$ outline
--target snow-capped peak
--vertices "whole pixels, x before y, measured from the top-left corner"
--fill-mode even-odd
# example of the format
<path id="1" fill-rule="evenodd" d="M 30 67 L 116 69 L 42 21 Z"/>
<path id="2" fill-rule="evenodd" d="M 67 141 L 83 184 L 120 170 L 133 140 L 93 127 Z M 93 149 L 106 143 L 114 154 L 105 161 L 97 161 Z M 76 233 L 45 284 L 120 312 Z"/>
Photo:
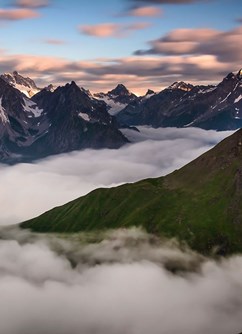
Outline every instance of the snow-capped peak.
<path id="1" fill-rule="evenodd" d="M 28 97 L 30 98 L 31 97 L 40 91 L 40 88 L 38 88 L 33 80 L 28 77 L 24 77 L 21 75 L 16 71 L 12 72 L 14 73 L 6 73 L 1 75 L 1 78 L 7 82 L 9 84 L 23 93 Z"/>

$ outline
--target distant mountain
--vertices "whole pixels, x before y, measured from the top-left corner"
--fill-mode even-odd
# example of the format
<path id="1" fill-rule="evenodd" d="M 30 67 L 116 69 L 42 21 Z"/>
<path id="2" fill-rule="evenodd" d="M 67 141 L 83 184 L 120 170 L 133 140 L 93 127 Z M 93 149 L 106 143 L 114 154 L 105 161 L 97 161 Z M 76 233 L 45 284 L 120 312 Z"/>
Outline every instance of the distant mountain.
<path id="1" fill-rule="evenodd" d="M 46 155 L 53 154 L 86 148 L 119 148 L 128 141 L 118 129 L 115 119 L 107 112 L 107 108 L 105 103 L 92 97 L 89 92 L 82 88 L 79 88 L 73 81 L 71 84 L 67 84 L 63 87 L 58 87 L 53 93 L 47 90 L 43 90 L 34 96 L 32 100 L 36 102 L 39 107 L 43 109 L 49 122 L 49 128 L 45 135 L 36 141 L 32 146 L 33 152 Z"/>
<path id="2" fill-rule="evenodd" d="M 103 147 L 112 148 L 117 148 L 128 142 L 127 140 L 118 129 L 114 118 L 108 114 L 105 103 L 97 100 L 90 96 L 84 89 L 80 89 L 74 82 L 63 87 L 60 87 L 53 91 L 47 88 L 42 90 L 30 99 L 18 90 L 14 88 L 0 77 L 0 157 L 1 161 L 10 162 L 30 160 L 54 154 L 86 148 L 99 148 Z"/>
<path id="3" fill-rule="evenodd" d="M 37 87 L 34 81 L 28 77 L 24 77 L 21 75 L 16 71 L 12 72 L 14 73 L 6 73 L 1 75 L 1 78 L 11 85 L 12 86 L 20 91 L 30 98 L 41 90 L 41 89 Z"/>
<path id="4" fill-rule="evenodd" d="M 124 85 L 120 84 L 118 84 L 113 90 L 109 91 L 106 93 L 98 93 L 94 94 L 94 97 L 105 102 L 106 103 L 108 107 L 108 111 L 111 115 L 115 115 L 120 111 L 125 108 L 128 104 L 134 101 L 138 100 L 138 97 L 134 94 L 130 92 L 129 91 Z"/>
<path id="5" fill-rule="evenodd" d="M 230 130 L 242 127 L 242 69 L 236 74 L 230 73 L 216 86 L 191 85 L 182 81 L 174 83 L 167 88 L 158 93 L 150 90 L 143 96 L 138 97 L 132 93 L 122 84 L 118 84 L 114 89 L 107 92 L 92 95 L 90 91 L 79 87 L 73 82 L 62 87 L 56 87 L 52 85 L 40 90 L 32 79 L 23 77 L 16 71 L 11 74 L 3 74 L 0 78 L 0 161 L 12 161 L 34 159 L 53 154 L 86 148 L 99 148 L 103 147 L 118 148 L 128 141 L 118 129 L 124 127 L 140 125 L 148 125 L 154 127 L 185 127 L 194 126 L 206 129 L 225 130 Z"/>
<path id="6" fill-rule="evenodd" d="M 148 99 L 140 99 L 133 101 L 117 114 L 117 119 L 121 125 L 149 125 L 155 127 L 184 127 L 191 126 L 200 127 L 205 129 L 226 130 L 236 129 L 242 127 L 242 70 L 236 74 L 230 73 L 216 86 L 195 86 L 182 82 L 176 82 L 159 93 L 153 95 Z"/>
<path id="7" fill-rule="evenodd" d="M 167 237 L 175 237 L 182 241 L 186 241 L 192 248 L 205 254 L 225 254 L 242 251 L 242 157 L 242 129 L 221 142 L 214 148 L 182 168 L 164 177 L 143 180 L 133 184 L 126 184 L 112 189 L 98 189 L 63 206 L 55 208 L 35 218 L 21 224 L 21 228 L 29 228 L 38 232 L 47 232 L 70 233 L 82 231 L 100 230 L 134 226 L 143 226 L 148 232 Z"/>
<path id="8" fill-rule="evenodd" d="M 22 153 L 28 147 L 32 145 L 35 140 L 44 134 L 47 130 L 49 125 L 48 122 L 40 122 L 43 118 L 43 110 L 38 107 L 36 103 L 28 98 L 18 90 L 14 88 L 1 78 L 0 79 L 0 157 L 2 161 L 10 159 L 11 160 L 18 159 Z"/>

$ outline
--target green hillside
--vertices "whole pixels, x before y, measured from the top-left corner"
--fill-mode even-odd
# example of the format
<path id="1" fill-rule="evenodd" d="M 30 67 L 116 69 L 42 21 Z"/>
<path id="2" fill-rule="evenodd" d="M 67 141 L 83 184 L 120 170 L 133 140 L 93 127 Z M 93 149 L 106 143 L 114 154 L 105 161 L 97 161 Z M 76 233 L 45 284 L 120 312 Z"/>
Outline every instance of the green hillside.
<path id="1" fill-rule="evenodd" d="M 187 242 L 192 248 L 205 253 L 210 253 L 217 245 L 220 253 L 242 252 L 242 137 L 242 130 L 238 130 L 235 134 L 224 140 L 214 148 L 179 170 L 175 171 L 167 176 L 154 179 L 148 179 L 132 184 L 126 184 L 112 189 L 98 189 L 65 205 L 53 209 L 36 218 L 32 219 L 21 224 L 21 228 L 29 228 L 38 232 L 49 232 L 68 233 L 134 226 L 142 226 L 149 232 L 170 237 L 176 237 Z"/>

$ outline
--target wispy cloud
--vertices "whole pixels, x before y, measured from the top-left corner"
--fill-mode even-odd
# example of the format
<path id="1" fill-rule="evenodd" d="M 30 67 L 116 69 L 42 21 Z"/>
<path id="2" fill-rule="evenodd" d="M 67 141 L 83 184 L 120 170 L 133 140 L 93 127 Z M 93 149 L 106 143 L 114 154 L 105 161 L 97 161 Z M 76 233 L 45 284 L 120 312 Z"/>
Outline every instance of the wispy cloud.
<path id="1" fill-rule="evenodd" d="M 206 3 L 212 0 L 129 0 L 132 2 L 137 4 L 141 3 L 152 4 L 185 4 L 189 4 L 198 2 L 202 2 Z"/>
<path id="2" fill-rule="evenodd" d="M 160 8 L 152 6 L 146 6 L 144 7 L 137 7 L 133 8 L 126 12 L 125 13 L 124 15 L 139 17 L 155 17 L 160 16 L 164 13 L 163 12 Z"/>
<path id="3" fill-rule="evenodd" d="M 65 45 L 66 43 L 66 41 L 59 39 L 50 39 L 52 38 L 43 40 L 44 43 L 52 45 Z"/>
<path id="4" fill-rule="evenodd" d="M 34 8 L 45 7 L 49 5 L 50 1 L 48 0 L 16 0 L 14 3 L 15 6 L 19 7 Z"/>
<path id="5" fill-rule="evenodd" d="M 156 40 L 150 42 L 151 48 L 146 50 L 139 50 L 134 53 L 137 55 L 157 54 L 164 55 L 184 55 L 188 54 L 193 55 L 211 55 L 216 57 L 220 62 L 228 62 L 239 61 L 242 56 L 242 26 L 239 27 L 226 32 L 212 29 L 177 29 Z"/>
<path id="6" fill-rule="evenodd" d="M 78 27 L 79 31 L 83 34 L 87 35 L 101 38 L 112 37 L 118 37 L 120 38 L 125 37 L 131 32 L 137 30 L 141 30 L 149 27 L 150 25 L 151 24 L 144 22 L 145 23 L 140 22 L 142 23 L 124 24 L 107 23 L 92 25 L 82 25 Z"/>
<path id="7" fill-rule="evenodd" d="M 33 10 L 26 8 L 21 8 L 17 9 L 0 9 L 0 20 L 13 21 L 17 20 L 30 19 L 39 17 L 39 13 Z"/>

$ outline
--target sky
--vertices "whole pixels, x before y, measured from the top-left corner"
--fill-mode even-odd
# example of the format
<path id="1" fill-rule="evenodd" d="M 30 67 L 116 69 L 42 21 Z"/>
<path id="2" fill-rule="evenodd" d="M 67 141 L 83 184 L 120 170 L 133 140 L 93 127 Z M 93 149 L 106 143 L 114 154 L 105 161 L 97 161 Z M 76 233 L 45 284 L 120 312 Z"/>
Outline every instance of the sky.
<path id="1" fill-rule="evenodd" d="M 229 72 L 239 70 L 242 65 L 242 0 L 89 0 L 0 0 L 0 73 L 16 70 L 22 75 L 32 77 L 41 87 L 49 84 L 62 85 L 74 79 L 80 85 L 94 92 L 106 91 L 121 83 L 125 84 L 130 90 L 137 94 L 144 94 L 148 88 L 158 91 L 178 80 L 188 81 L 192 83 L 217 83 Z"/>

